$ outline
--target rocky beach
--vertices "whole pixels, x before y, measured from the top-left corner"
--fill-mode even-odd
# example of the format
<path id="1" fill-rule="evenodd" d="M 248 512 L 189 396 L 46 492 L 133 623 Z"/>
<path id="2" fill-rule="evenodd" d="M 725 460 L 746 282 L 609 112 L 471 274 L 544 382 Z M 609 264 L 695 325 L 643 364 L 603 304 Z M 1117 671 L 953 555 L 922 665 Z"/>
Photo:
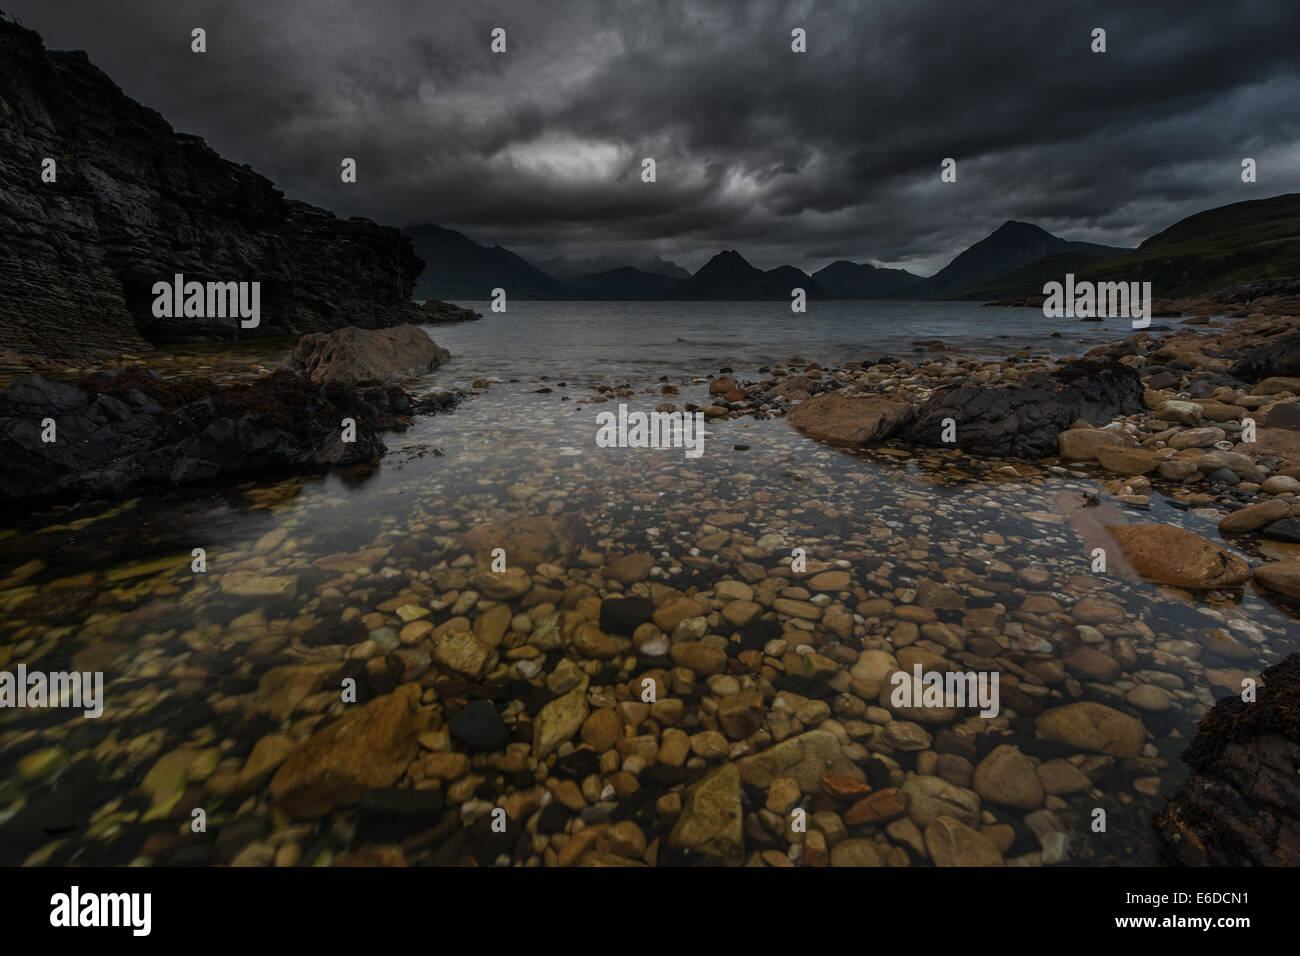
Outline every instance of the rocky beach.
<path id="1" fill-rule="evenodd" d="M 1044 359 L 1025 349 L 995 360 L 940 351 L 870 362 L 795 360 L 746 373 L 717 369 L 655 381 L 456 380 L 456 362 L 397 379 L 397 395 L 460 394 L 459 408 L 434 417 L 404 405 L 403 431 L 374 419 L 379 445 L 351 460 L 298 463 L 282 478 L 204 482 L 127 499 L 128 491 L 50 505 L 0 531 L 3 663 L 105 673 L 107 703 L 100 719 L 54 710 L 4 713 L 5 863 L 521 865 L 1134 865 L 1180 858 L 1151 822 L 1188 777 L 1182 756 L 1213 707 L 1297 649 L 1300 501 L 1295 302 L 1273 297 L 1230 317 L 1221 303 L 1187 303 L 1190 324 L 1166 334 L 1137 333 L 1072 358 Z M 709 450 L 695 463 L 673 451 L 596 449 L 594 414 L 608 404 L 705 413 Z M 894 676 L 921 671 L 997 674 L 1000 711 L 894 704 Z M 261 356 L 258 386 L 271 387 L 293 368 L 329 351 L 319 345 Z M 1295 862 L 1294 828 L 1261 826 L 1252 862 Z M 213 376 L 210 363 L 155 384 L 154 402 Z M 149 383 L 130 358 L 89 378 Z M 0 392 L 0 402 L 34 401 L 32 376 Z M 926 422 L 956 415 L 956 442 L 946 445 Z M 235 355 L 220 381 L 247 381 L 249 358 Z M 207 570 L 194 572 L 191 547 L 206 546 Z M 190 829 L 196 809 L 207 817 L 206 835 Z"/>
<path id="2" fill-rule="evenodd" d="M 528 256 L 420 218 L 404 230 L 298 200 L 133 99 L 83 53 L 47 50 L 39 34 L 0 13 L 0 707 L 0 867 L 891 867 L 1133 868 L 1300 865 L 1300 195 L 1201 194 L 1107 206 L 1006 199 L 1006 213 L 936 202 L 893 170 L 853 189 L 910 196 L 908 208 L 875 218 L 892 226 L 944 212 L 878 264 L 837 259 L 815 271 L 776 262 L 849 243 L 832 221 L 874 222 L 875 207 L 769 193 L 773 181 L 835 179 L 883 149 L 877 142 L 729 169 L 684 139 L 657 165 L 587 104 L 611 142 L 552 136 L 530 94 L 582 86 L 562 71 L 484 73 L 489 100 L 455 85 L 474 58 L 534 49 L 523 23 L 488 52 L 405 36 L 363 67 L 353 63 L 270 99 L 250 139 L 242 115 L 212 118 L 215 140 L 256 158 L 332 209 L 461 220 L 556 244 Z M 179 110 L 243 103 L 254 75 L 217 22 L 181 32 Z M 988 173 L 949 157 L 945 139 L 925 175 L 948 196 Z M 1053 312 L 1033 290 L 1047 279 L 1074 290 L 1077 270 L 1088 309 Z M 1069 208 L 1068 239 L 1005 214 Z M 1092 309 L 1094 292 L 1123 277 L 1124 311 Z M 762 269 L 728 246 L 706 258 L 699 243 L 751 239 Z M 501 114 L 538 128 L 522 146 L 492 127 Z M 387 67 L 392 50 L 422 57 L 423 80 Z M 938 267 L 938 256 L 969 240 L 976 216 L 1000 225 Z M 816 211 L 814 232 L 785 234 L 787 210 Z M 694 272 L 660 254 L 689 239 Z"/>

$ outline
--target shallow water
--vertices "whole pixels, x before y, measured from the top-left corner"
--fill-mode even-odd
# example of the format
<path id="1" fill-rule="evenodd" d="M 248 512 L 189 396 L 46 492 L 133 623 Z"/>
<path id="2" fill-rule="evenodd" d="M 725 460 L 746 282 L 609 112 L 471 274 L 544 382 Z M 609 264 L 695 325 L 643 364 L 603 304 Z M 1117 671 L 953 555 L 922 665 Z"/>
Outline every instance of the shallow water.
<path id="1" fill-rule="evenodd" d="M 1089 595 L 1120 605 L 1125 619 L 1105 632 L 1132 641 L 1141 660 L 1114 681 L 1082 681 L 1079 699 L 1117 703 L 1138 674 L 1172 691 L 1169 710 L 1140 714 L 1151 743 L 1143 757 L 1123 761 L 1092 790 L 1066 796 L 1058 809 L 1072 864 L 1150 863 L 1156 858 L 1149 817 L 1185 773 L 1179 758 L 1201 714 L 1244 673 L 1255 673 L 1298 645 L 1293 613 L 1252 591 L 1198 600 L 1113 571 L 1092 575 L 1090 552 L 1100 524 L 1143 518 L 1109 503 L 1089 509 L 1083 494 L 1102 494 L 1091 475 L 1054 475 L 1036 467 L 1026 480 L 1011 480 L 955 453 L 892 449 L 856 455 L 806 440 L 782 421 L 732 420 L 708 427 L 705 455 L 689 461 L 680 450 L 598 449 L 594 384 L 630 380 L 637 395 L 619 400 L 647 411 L 666 398 L 647 392 L 662 375 L 682 389 L 673 402 L 706 401 L 705 375 L 728 363 L 740 371 L 791 357 L 834 362 L 888 352 L 959 321 L 938 315 L 903 332 L 854 333 L 848 318 L 819 321 L 788 337 L 777 317 L 737 321 L 749 304 L 709 304 L 725 331 L 679 336 L 698 316 L 671 315 L 671 306 L 639 304 L 634 323 L 616 324 L 618 305 L 582 304 L 580 315 L 557 319 L 571 303 L 525 303 L 476 323 L 429 330 L 456 358 L 414 387 L 448 389 L 482 375 L 519 380 L 492 384 L 450 414 L 419 418 L 411 429 L 385 436 L 391 453 L 375 466 L 316 476 L 211 487 L 32 516 L 0 531 L 0 666 L 104 671 L 107 705 L 97 721 L 66 710 L 10 710 L 0 713 L 0 824 L 40 805 L 54 806 L 41 830 L 0 849 L 0 862 L 148 863 L 147 840 L 186 828 L 190 803 L 205 807 L 211 828 L 267 810 L 266 787 L 225 799 L 204 796 L 201 773 L 160 796 L 150 770 L 176 749 L 213 750 L 222 767 L 237 767 L 257 740 L 282 725 L 253 714 L 258 680 L 276 665 L 336 659 L 366 635 L 339 623 L 346 608 L 365 615 L 415 582 L 427 585 L 468 550 L 457 536 L 480 524 L 521 517 L 563 518 L 574 545 L 565 571 L 576 581 L 592 573 L 574 557 L 578 546 L 609 554 L 649 551 L 665 571 L 652 579 L 679 589 L 708 589 L 747 561 L 774 568 L 795 547 L 848 570 L 865 596 L 906 602 L 920 579 L 951 581 L 974 609 L 1001 603 L 1009 610 L 996 626 L 1008 651 L 1053 658 L 1071 606 Z M 978 350 L 998 351 L 1002 334 L 1014 334 L 1015 347 L 1048 348 L 1038 312 L 951 307 L 990 324 L 960 332 Z M 280 350 L 175 350 L 173 366 L 239 376 L 276 363 Z M 300 579 L 289 602 L 231 595 L 222 576 L 243 570 Z M 389 548 L 382 573 L 342 574 L 312 566 L 319 559 L 374 546 Z M 858 620 L 868 647 L 929 646 L 895 621 Z M 1010 712 L 999 725 L 1025 753 L 1052 760 L 1061 749 L 1034 737 L 1032 719 Z M 1154 494 L 1151 516 L 1217 539 L 1213 516 L 1174 510 Z M 1218 627 L 1255 651 L 1252 660 L 1225 661 L 1201 652 L 1200 642 Z M 305 841 L 304 862 L 320 862 L 355 845 L 347 827 Z M 1065 617 L 1017 611 L 1026 595 L 1057 600 Z M 1031 838 L 1018 811 L 990 808 L 1017 829 L 1018 853 Z M 1100 805 L 1110 813 L 1110 835 L 1090 833 L 1087 814 Z M 190 571 L 194 547 L 206 549 L 207 572 Z M 940 610 L 939 621 L 958 624 L 964 612 Z M 444 605 L 429 619 L 439 624 L 453 615 Z M 900 752 L 895 758 L 909 770 L 916 755 Z"/>

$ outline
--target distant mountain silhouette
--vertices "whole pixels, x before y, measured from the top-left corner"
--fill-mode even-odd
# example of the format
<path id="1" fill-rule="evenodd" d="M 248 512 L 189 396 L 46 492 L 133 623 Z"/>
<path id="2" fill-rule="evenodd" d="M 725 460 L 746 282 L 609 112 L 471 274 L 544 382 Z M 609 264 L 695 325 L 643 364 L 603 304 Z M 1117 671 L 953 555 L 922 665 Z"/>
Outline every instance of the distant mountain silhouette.
<path id="1" fill-rule="evenodd" d="M 690 278 L 674 288 L 667 297 L 676 300 L 790 300 L 793 288 L 803 288 L 808 298 L 826 298 L 826 292 L 807 274 L 792 266 L 781 266 L 765 272 L 754 267 L 735 250 L 727 250 L 717 254 Z"/>
<path id="2" fill-rule="evenodd" d="M 868 299 L 888 297 L 900 294 L 924 281 L 921 277 L 901 269 L 878 268 L 865 263 L 856 264 L 843 260 L 839 260 L 812 274 L 812 278 L 830 297 L 842 299 Z"/>
<path id="3" fill-rule="evenodd" d="M 1122 255 L 1132 250 L 1084 242 L 1073 242 L 1059 238 L 1037 226 L 1025 222 L 1009 221 L 961 253 L 939 272 L 896 296 L 921 299 L 984 298 L 982 294 L 971 291 L 1050 256 L 1069 254 L 1076 256 L 1085 264 L 1100 258 Z"/>
<path id="4" fill-rule="evenodd" d="M 485 300 L 491 298 L 493 288 L 504 288 L 509 298 L 550 300 L 579 299 L 585 297 L 579 290 L 547 274 L 516 254 L 500 246 L 486 247 L 473 242 L 461 233 L 432 224 L 409 226 L 402 231 L 411 238 L 417 255 L 425 261 L 425 268 L 415 287 L 414 298 Z"/>
<path id="5" fill-rule="evenodd" d="M 540 260 L 535 263 L 542 271 L 565 282 L 573 282 L 583 276 L 613 271 L 621 268 L 630 267 L 645 273 L 662 275 L 681 280 L 688 279 L 692 273 L 675 263 L 655 255 L 651 255 L 629 260 L 606 256 L 577 260 L 554 258 Z"/>
<path id="6" fill-rule="evenodd" d="M 789 300 L 793 288 L 803 288 L 809 299 L 963 299 L 989 301 L 1040 293 L 1043 285 L 1069 274 L 1096 281 L 1152 281 L 1154 294 L 1161 297 L 1193 295 L 1256 282 L 1300 277 L 1300 194 L 1288 194 L 1211 209 L 1183 219 L 1132 249 L 1062 239 L 1033 224 L 1010 220 L 968 248 L 933 276 L 923 278 L 906 271 L 838 260 L 810 275 L 788 264 L 765 272 L 751 265 L 736 249 L 719 252 L 694 275 L 659 256 L 642 257 L 631 264 L 605 256 L 586 260 L 546 259 L 542 268 L 499 246 L 485 247 L 452 230 L 429 224 L 404 229 L 426 266 L 415 290 L 415 298 L 484 300 L 498 287 L 520 299 L 673 300 Z"/>
<path id="7" fill-rule="evenodd" d="M 571 283 L 590 299 L 611 301 L 628 300 L 653 300 L 662 299 L 683 281 L 677 277 L 647 272 L 628 266 L 582 275 L 572 278 Z"/>

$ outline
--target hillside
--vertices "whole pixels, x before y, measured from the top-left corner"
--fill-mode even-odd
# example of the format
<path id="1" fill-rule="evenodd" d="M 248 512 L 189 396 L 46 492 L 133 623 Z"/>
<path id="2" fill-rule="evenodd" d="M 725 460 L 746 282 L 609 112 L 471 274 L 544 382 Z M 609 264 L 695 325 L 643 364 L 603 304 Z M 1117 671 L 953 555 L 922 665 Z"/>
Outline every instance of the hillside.
<path id="1" fill-rule="evenodd" d="M 981 287 L 1050 256 L 1065 255 L 1084 257 L 1081 261 L 1124 254 L 1129 250 L 1089 243 L 1064 240 L 1035 225 L 1009 220 L 988 236 L 974 244 L 954 258 L 944 269 L 895 297 L 926 299 L 982 298 L 968 291 Z"/>
<path id="2" fill-rule="evenodd" d="M 1075 272 L 1078 277 L 1099 281 L 1151 281 L 1154 296 L 1166 298 L 1196 295 L 1258 282 L 1300 277 L 1300 194 L 1294 193 L 1236 203 L 1198 213 L 1180 221 L 1142 243 L 1136 251 Z M 1028 292 L 1041 292 L 1041 284 Z"/>
<path id="3" fill-rule="evenodd" d="M 431 223 L 406 227 L 403 231 L 413 242 L 416 252 L 425 261 L 425 268 L 416 285 L 415 298 L 457 299 L 478 301 L 490 299 L 494 288 L 504 288 L 509 298 L 548 300 L 584 299 L 579 290 L 547 274 L 520 256 L 500 246 L 487 247 L 474 242 L 461 233 Z"/>

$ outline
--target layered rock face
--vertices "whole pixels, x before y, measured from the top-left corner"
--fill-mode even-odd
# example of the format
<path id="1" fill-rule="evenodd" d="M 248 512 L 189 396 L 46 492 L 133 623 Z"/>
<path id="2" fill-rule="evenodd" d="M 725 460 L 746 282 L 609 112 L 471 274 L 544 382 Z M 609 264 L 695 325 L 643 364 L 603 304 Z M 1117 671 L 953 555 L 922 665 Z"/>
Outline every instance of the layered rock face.
<path id="1" fill-rule="evenodd" d="M 423 264 L 399 230 L 359 218 L 342 220 L 327 211 L 287 198 L 251 168 L 226 161 L 196 137 L 175 132 L 162 116 L 130 99 L 81 52 L 46 51 L 39 34 L 0 20 L 0 363 L 20 364 L 32 358 L 75 360 L 96 354 L 138 350 L 159 342 L 256 335 L 279 336 L 331 330 L 348 324 L 368 329 L 432 319 L 409 299 Z M 199 282 L 260 282 L 260 325 L 241 330 L 238 317 L 155 318 L 153 284 L 178 275 Z M 55 182 L 42 181 L 44 159 L 55 160 Z"/>

